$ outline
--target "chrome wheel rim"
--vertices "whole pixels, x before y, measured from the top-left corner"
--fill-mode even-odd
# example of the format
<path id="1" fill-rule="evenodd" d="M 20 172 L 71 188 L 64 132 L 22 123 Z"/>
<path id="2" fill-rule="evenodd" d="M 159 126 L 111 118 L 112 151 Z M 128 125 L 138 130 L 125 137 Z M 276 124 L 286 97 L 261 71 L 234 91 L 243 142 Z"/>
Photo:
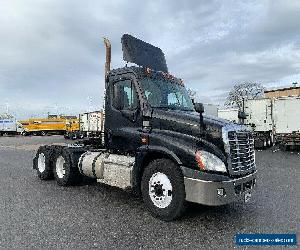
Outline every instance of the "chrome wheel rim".
<path id="1" fill-rule="evenodd" d="M 43 173 L 44 172 L 46 168 L 46 164 L 45 162 L 46 158 L 44 154 L 45 153 L 40 153 L 38 157 L 38 169 L 40 173 Z"/>
<path id="2" fill-rule="evenodd" d="M 65 175 L 65 158 L 64 160 L 63 156 L 59 156 L 56 161 L 56 173 L 57 175 L 60 179 L 64 177 Z"/>
<path id="3" fill-rule="evenodd" d="M 149 183 L 149 195 L 154 205 L 159 208 L 165 208 L 169 206 L 172 201 L 172 185 L 170 179 L 164 173 L 158 172 L 151 176 Z"/>

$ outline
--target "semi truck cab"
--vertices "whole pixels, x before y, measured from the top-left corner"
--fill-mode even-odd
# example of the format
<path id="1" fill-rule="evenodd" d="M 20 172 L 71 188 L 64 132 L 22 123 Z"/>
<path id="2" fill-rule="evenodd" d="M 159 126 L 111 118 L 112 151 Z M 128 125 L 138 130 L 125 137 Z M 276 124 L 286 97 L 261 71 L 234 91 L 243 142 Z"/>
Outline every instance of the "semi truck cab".
<path id="1" fill-rule="evenodd" d="M 105 184 L 131 190 L 142 196 L 146 206 L 152 215 L 166 221 L 172 220 L 181 216 L 185 209 L 187 202 L 194 202 L 206 205 L 216 206 L 238 201 L 248 202 L 256 183 L 256 169 L 253 135 L 246 126 L 234 124 L 219 118 L 203 114 L 203 106 L 197 103 L 193 103 L 189 96 L 182 80 L 175 77 L 168 73 L 163 53 L 160 49 L 133 37 L 125 34 L 122 38 L 123 51 L 125 60 L 140 65 L 110 70 L 110 42 L 105 40 L 107 56 L 105 75 L 105 84 L 106 90 L 105 103 L 104 142 L 96 147 L 72 145 L 64 147 L 60 146 L 44 146 L 39 149 L 33 162 L 38 175 L 42 179 L 50 179 L 54 176 L 58 183 L 63 186 L 78 183 L 82 176 L 87 176 Z"/>

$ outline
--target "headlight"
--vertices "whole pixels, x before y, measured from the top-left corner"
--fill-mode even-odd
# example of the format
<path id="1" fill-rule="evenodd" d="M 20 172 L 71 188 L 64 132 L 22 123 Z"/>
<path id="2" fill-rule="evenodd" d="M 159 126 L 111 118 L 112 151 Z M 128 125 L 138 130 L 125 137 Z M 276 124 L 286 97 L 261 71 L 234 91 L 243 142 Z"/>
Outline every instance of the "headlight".
<path id="1" fill-rule="evenodd" d="M 221 172 L 227 172 L 226 167 L 223 161 L 213 154 L 210 153 L 206 151 L 197 151 L 195 155 L 195 158 L 198 164 L 198 167 L 202 170 L 207 170 Z"/>

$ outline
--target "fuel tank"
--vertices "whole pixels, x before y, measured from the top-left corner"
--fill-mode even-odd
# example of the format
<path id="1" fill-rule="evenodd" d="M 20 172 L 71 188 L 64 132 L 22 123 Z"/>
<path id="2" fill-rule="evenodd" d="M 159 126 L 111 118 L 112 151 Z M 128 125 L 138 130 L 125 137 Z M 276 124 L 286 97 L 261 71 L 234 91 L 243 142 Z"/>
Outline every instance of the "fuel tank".
<path id="1" fill-rule="evenodd" d="M 96 178 L 98 182 L 125 189 L 132 187 L 132 174 L 133 166 L 135 162 L 135 158 L 125 155 L 111 154 L 104 150 L 102 151 L 88 151 L 81 155 L 78 165 L 79 170 L 81 174 L 92 178 Z"/>

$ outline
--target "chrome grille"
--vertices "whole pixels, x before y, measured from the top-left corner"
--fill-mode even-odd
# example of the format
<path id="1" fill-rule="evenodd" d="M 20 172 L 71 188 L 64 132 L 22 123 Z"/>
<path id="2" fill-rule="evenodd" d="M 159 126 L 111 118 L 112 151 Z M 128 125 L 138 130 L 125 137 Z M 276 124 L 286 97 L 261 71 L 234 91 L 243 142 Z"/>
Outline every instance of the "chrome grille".
<path id="1" fill-rule="evenodd" d="M 245 131 L 229 131 L 228 134 L 229 154 L 229 161 L 231 168 L 232 172 L 235 174 L 241 174 L 245 171 L 248 171 L 255 168 L 255 162 L 254 141 L 253 136 L 251 132 Z"/>

